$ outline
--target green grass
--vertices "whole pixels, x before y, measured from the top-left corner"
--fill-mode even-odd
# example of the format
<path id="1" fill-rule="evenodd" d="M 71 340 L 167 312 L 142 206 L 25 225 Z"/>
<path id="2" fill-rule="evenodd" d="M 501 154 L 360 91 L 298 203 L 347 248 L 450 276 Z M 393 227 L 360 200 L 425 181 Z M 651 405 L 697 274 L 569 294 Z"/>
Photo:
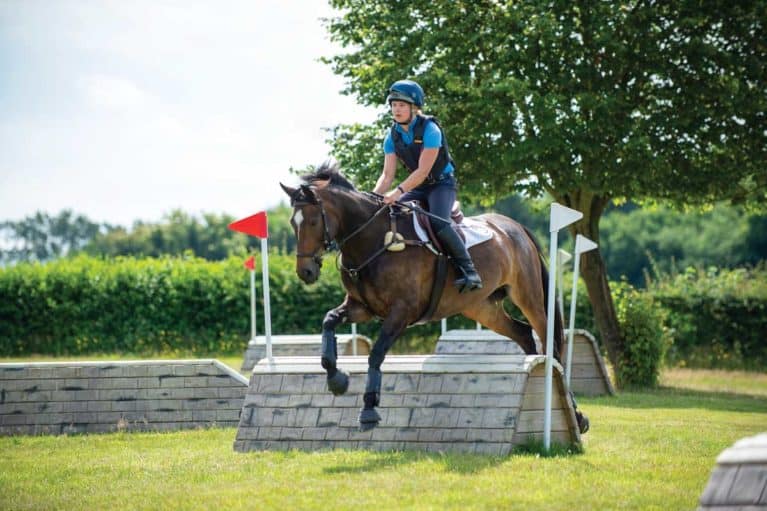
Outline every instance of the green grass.
<path id="1" fill-rule="evenodd" d="M 0 509 L 225 509 L 229 510 L 366 509 L 527 509 L 694 509 L 719 453 L 737 439 L 767 430 L 767 388 L 765 374 L 690 371 L 663 375 L 664 387 L 653 391 L 621 393 L 618 397 L 580 398 L 579 405 L 591 418 L 592 429 L 584 438 L 583 453 L 548 458 L 529 453 L 500 457 L 442 454 L 341 451 L 311 453 L 293 452 L 234 453 L 232 447 L 236 429 L 217 429 L 158 434 L 128 433 L 77 436 L 0 438 Z"/>

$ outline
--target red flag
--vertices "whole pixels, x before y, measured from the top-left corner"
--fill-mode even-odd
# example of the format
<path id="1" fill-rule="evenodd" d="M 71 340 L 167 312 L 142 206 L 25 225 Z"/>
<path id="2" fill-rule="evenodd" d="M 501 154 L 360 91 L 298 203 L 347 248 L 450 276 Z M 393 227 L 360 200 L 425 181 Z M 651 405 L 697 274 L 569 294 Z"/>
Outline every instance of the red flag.
<path id="1" fill-rule="evenodd" d="M 250 270 L 255 270 L 255 258 L 254 256 L 250 256 L 244 263 L 244 267 Z"/>
<path id="2" fill-rule="evenodd" d="M 263 239 L 268 237 L 267 214 L 263 211 L 256 214 L 231 223 L 228 227 L 232 230 L 243 233 Z"/>

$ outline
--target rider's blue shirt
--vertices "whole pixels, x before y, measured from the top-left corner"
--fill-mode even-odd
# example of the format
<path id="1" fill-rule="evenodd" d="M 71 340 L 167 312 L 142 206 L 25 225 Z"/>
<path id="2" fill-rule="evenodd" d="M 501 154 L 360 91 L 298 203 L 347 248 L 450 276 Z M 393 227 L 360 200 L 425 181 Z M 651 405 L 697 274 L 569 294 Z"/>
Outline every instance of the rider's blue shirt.
<path id="1" fill-rule="evenodd" d="M 427 122 L 424 129 L 423 144 L 423 148 L 439 149 L 442 145 L 442 132 L 435 122 Z M 407 133 L 398 123 L 395 128 L 402 137 L 403 142 L 407 145 L 413 144 L 413 130 L 416 120 L 415 116 L 409 125 Z M 383 143 L 383 149 L 385 154 L 391 154 L 395 153 L 394 143 L 391 136 L 391 131 L 387 129 L 387 133 Z M 448 161 L 440 175 L 441 179 L 453 173 L 454 169 L 453 165 Z"/>

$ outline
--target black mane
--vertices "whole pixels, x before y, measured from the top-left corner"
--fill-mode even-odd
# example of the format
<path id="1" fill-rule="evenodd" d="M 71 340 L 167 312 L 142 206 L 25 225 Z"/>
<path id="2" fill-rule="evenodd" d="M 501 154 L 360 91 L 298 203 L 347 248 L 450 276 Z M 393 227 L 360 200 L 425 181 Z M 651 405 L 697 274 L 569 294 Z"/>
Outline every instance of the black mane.
<path id="1" fill-rule="evenodd" d="M 336 186 L 350 190 L 356 191 L 355 186 L 345 177 L 340 173 L 337 162 L 332 162 L 326 161 L 320 165 L 312 172 L 301 176 L 302 181 L 307 184 L 311 184 L 316 181 L 330 180 L 330 185 Z"/>

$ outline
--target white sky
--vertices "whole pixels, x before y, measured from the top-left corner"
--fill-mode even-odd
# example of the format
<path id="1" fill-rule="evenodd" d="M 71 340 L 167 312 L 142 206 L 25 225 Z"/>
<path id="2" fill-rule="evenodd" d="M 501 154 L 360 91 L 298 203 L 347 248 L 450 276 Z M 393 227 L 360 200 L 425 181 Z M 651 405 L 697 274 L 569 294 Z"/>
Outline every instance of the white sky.
<path id="1" fill-rule="evenodd" d="M 319 18 L 333 14 L 324 0 L 126 0 L 0 0 L 0 220 L 18 220 L 40 209 L 54 215 L 67 207 L 96 221 L 130 226 L 134 220 L 156 221 L 176 207 L 193 214 L 212 212 L 244 217 L 279 203 L 283 194 L 277 182 L 296 182 L 287 169 L 322 162 L 330 154 L 323 129 L 342 123 L 373 121 L 377 111 L 357 106 L 353 98 L 339 94 L 345 83 L 316 59 L 342 51 L 329 40 Z"/>

